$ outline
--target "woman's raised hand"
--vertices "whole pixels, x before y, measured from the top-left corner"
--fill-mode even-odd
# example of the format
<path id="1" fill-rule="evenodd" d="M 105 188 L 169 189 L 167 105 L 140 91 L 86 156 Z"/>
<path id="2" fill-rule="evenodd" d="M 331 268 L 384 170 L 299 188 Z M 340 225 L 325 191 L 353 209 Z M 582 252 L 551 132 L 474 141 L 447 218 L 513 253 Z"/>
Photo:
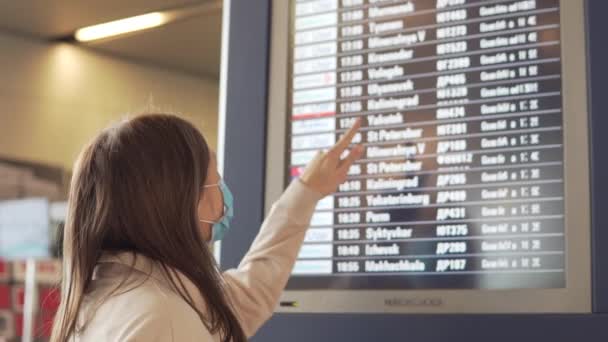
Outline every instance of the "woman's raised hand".
<path id="1" fill-rule="evenodd" d="M 350 167 L 353 163 L 363 155 L 364 149 L 362 145 L 355 145 L 342 160 L 341 156 L 351 143 L 361 125 L 361 119 L 358 119 L 354 124 L 341 138 L 335 145 L 325 152 L 319 151 L 315 157 L 309 163 L 300 178 L 302 182 L 314 190 L 324 195 L 330 194 L 336 191 L 337 187 L 346 180 L 347 174 Z"/>

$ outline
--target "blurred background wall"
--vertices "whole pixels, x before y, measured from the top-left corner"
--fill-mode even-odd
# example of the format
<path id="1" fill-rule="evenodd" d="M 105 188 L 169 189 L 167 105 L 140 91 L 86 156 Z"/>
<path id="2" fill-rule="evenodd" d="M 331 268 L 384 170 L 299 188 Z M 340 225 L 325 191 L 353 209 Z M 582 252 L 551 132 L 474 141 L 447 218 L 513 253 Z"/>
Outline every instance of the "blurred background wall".
<path id="1" fill-rule="evenodd" d="M 54 287 L 59 279 L 60 267 L 56 238 L 65 219 L 67 191 L 73 163 L 82 147 L 103 128 L 120 119 L 146 112 L 168 112 L 185 118 L 201 130 L 212 149 L 217 147 L 217 139 L 222 0 L 116 0 L 94 1 L 62 0 L 51 1 L 21 0 L 2 3 L 0 11 L 0 341 L 21 341 L 24 336 L 25 268 L 27 258 L 36 258 L 36 293 L 33 331 L 36 341 L 46 341 L 58 300 Z M 110 22 L 130 20 L 152 15 L 162 18 L 155 26 L 89 41 L 76 39 L 78 30 Z"/>
<path id="2" fill-rule="evenodd" d="M 66 43 L 48 43 L 0 33 L 0 76 L 0 112 L 2 116 L 0 127 L 0 156 L 56 164 L 70 170 L 73 161 L 83 144 L 109 123 L 126 115 L 151 110 L 179 113 L 197 125 L 202 131 L 213 147 L 216 143 L 217 109 L 218 95 L 217 80 L 169 70 L 164 68 L 114 58 Z"/>

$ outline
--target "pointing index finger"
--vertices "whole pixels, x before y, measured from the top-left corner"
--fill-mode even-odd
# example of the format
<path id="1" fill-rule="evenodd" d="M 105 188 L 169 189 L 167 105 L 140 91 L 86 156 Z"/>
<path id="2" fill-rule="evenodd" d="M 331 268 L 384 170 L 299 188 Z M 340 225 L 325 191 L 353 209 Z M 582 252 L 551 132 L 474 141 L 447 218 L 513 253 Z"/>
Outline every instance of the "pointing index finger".
<path id="1" fill-rule="evenodd" d="M 343 151 L 347 149 L 361 125 L 361 118 L 357 119 L 353 125 L 340 139 L 331 149 L 330 152 L 340 155 Z"/>

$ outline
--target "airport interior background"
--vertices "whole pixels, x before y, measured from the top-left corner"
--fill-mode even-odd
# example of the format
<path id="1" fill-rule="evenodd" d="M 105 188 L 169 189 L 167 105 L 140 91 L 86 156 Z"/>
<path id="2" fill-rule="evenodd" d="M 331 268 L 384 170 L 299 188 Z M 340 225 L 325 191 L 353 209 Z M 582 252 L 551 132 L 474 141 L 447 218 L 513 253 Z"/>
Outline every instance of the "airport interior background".
<path id="1" fill-rule="evenodd" d="M 0 253 L 5 261 L 0 262 L 0 336 L 21 339 L 23 332 L 25 257 L 38 257 L 39 306 L 33 331 L 44 337 L 49 335 L 49 319 L 57 305 L 56 296 L 49 296 L 50 290 L 58 281 L 59 263 L 49 257 L 58 255 L 56 250 L 49 250 L 57 229 L 65 219 L 67 190 L 74 161 L 81 148 L 105 127 L 130 115 L 146 112 L 168 112 L 183 116 L 202 131 L 212 148 L 216 147 L 222 11 L 222 1 L 155 0 L 135 1 L 79 1 L 67 0 L 44 2 L 26 0 L 5 2 L 0 7 L 0 68 L 2 76 L 0 99 L 2 111 L 0 122 Z M 170 21 L 159 27 L 101 40 L 81 42 L 73 37 L 80 28 L 159 11 L 169 11 L 172 16 Z"/>
<path id="2" fill-rule="evenodd" d="M 0 341 L 48 341 L 53 316 L 58 307 L 61 258 L 57 242 L 66 219 L 68 189 L 75 158 L 86 143 L 109 124 L 143 113 L 173 113 L 196 125 L 218 156 L 218 169 L 235 196 L 236 209 L 231 231 L 212 248 L 222 270 L 239 266 L 273 203 L 319 149 L 329 148 L 361 116 L 363 127 L 355 139 L 366 147 L 364 157 L 349 169 L 348 180 L 317 205 L 290 277 L 272 318 L 252 337 L 251 341 L 468 341 L 608 341 L 608 214 L 602 205 L 608 202 L 606 136 L 608 101 L 604 91 L 608 2 L 603 0 L 210 0 L 50 1 L 20 0 L 0 4 Z"/>

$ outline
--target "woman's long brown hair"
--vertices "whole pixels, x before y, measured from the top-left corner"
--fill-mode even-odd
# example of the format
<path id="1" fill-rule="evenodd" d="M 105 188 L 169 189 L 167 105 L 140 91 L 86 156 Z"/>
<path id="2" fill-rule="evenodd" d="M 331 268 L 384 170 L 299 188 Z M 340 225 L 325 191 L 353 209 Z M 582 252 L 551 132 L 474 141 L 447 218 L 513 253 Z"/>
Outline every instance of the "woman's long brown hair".
<path id="1" fill-rule="evenodd" d="M 79 331 L 78 315 L 83 298 L 91 281 L 96 264 L 103 251 L 129 251 L 143 255 L 159 263 L 169 279 L 173 279 L 170 269 L 178 270 L 195 284 L 206 304 L 206 313 L 196 308 L 190 295 L 178 290 L 184 300 L 197 311 L 203 324 L 213 333 L 219 333 L 223 341 L 240 342 L 246 338 L 224 290 L 224 284 L 216 263 L 198 229 L 197 207 L 210 161 L 210 153 L 207 143 L 199 131 L 188 122 L 172 115 L 157 114 L 140 116 L 124 121 L 101 132 L 81 153 L 75 165 L 69 193 L 68 211 L 63 240 L 63 274 L 60 306 L 54 323 L 51 342 L 63 342 Z M 181 288 L 172 281 L 175 288 Z"/>

